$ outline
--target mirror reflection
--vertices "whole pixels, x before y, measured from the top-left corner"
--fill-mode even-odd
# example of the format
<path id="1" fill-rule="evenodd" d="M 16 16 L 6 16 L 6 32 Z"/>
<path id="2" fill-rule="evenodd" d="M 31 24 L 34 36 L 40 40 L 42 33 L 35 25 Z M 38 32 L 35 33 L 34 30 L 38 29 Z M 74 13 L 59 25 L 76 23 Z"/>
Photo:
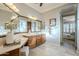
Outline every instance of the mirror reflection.
<path id="1" fill-rule="evenodd" d="M 13 30 L 15 33 L 23 33 L 23 32 L 29 32 L 30 31 L 30 32 L 38 32 L 42 30 L 42 21 L 38 21 L 38 20 L 32 20 L 32 21 L 29 21 L 29 19 L 28 18 L 22 17 L 22 16 L 18 15 L 6 6 L 3 4 L 2 3 L 0 4 L 0 19 L 1 21 L 0 21 L 0 35 L 6 35 L 7 31 Z M 11 24 L 8 23 L 13 23 L 13 28 L 10 28 L 10 26 Z M 6 13 L 4 14 L 4 12 Z M 10 21 L 13 21 L 13 22 Z M 11 26 L 12 27 L 12 26 Z M 30 28 L 29 27 L 30 27 Z M 29 29 L 28 29 L 29 28 Z"/>

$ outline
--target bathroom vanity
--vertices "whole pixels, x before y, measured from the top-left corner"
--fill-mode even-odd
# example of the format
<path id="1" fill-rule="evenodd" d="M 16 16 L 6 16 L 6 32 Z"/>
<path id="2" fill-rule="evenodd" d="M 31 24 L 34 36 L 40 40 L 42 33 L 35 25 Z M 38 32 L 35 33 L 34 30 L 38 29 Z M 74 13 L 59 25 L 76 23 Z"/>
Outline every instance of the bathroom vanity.
<path id="1" fill-rule="evenodd" d="M 27 38 L 28 38 L 28 43 L 26 44 L 30 47 L 28 48 L 34 48 L 42 44 L 46 41 L 45 36 L 45 34 L 40 32 L 41 33 L 32 33 L 24 34 L 23 36 Z"/>
<path id="2" fill-rule="evenodd" d="M 18 34 L 19 35 L 14 36 L 17 38 L 15 39 L 20 39 L 20 43 L 16 44 L 9 45 L 5 45 L 0 47 L 0 55 L 3 56 L 19 56 L 20 54 L 20 48 L 25 45 L 28 40 L 28 38 L 22 37 L 22 36 Z"/>

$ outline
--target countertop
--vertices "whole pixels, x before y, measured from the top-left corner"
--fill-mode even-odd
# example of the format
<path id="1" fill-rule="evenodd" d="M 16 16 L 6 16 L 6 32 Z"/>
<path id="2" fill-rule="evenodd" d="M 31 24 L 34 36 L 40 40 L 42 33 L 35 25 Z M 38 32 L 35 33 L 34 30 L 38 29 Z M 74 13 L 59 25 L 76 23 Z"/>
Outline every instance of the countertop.
<path id="1" fill-rule="evenodd" d="M 11 46 L 12 45 L 8 46 L 4 46 L 0 47 L 0 54 L 3 54 L 10 51 L 14 50 L 18 48 L 20 48 L 27 42 L 28 38 L 26 38 L 21 35 L 18 34 L 16 35 L 15 36 L 16 39 L 20 39 L 20 44 L 13 45 Z"/>
<path id="2" fill-rule="evenodd" d="M 45 32 L 31 32 L 33 33 L 29 32 L 31 33 L 19 33 L 19 35 L 23 35 L 30 36 L 36 35 L 45 34 Z M 0 34 L 0 38 L 2 38 L 6 36 L 6 34 Z"/>
<path id="3" fill-rule="evenodd" d="M 31 36 L 43 34 L 46 34 L 43 32 L 38 32 L 36 33 L 24 33 L 21 35 Z"/>
<path id="4" fill-rule="evenodd" d="M 0 47 L 0 54 L 4 54 L 5 53 L 16 49 L 21 47 L 27 42 L 28 38 L 24 37 L 23 36 L 23 35 L 30 36 L 36 35 L 45 34 L 44 32 L 38 32 L 34 33 L 23 33 L 14 35 L 15 40 L 16 39 L 20 39 L 20 42 L 22 43 L 10 46 L 6 46 Z M 1 36 L 2 36 L 2 35 L 1 34 Z"/>

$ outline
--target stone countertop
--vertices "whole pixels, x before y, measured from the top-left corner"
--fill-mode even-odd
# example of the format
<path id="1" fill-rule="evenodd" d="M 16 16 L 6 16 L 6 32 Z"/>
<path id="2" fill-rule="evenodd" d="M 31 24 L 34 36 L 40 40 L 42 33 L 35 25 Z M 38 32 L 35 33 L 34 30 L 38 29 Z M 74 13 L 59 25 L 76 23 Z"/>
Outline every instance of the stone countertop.
<path id="1" fill-rule="evenodd" d="M 45 34 L 45 32 L 31 32 L 33 33 L 29 32 L 31 33 L 19 33 L 19 35 L 24 35 L 31 36 L 36 35 Z M 6 34 L 0 34 L 0 38 L 6 37 Z M 16 33 L 15 35 L 17 35 Z"/>
<path id="2" fill-rule="evenodd" d="M 1 46 L 0 49 L 0 54 L 3 54 L 10 51 L 20 48 L 28 41 L 28 38 L 22 37 L 23 36 L 18 34 L 16 35 L 15 36 L 16 39 L 20 39 L 20 44 L 13 45 L 11 46 L 12 45 L 8 46 Z"/>
<path id="3" fill-rule="evenodd" d="M 31 36 L 43 34 L 46 34 L 42 32 L 38 32 L 36 33 L 24 33 L 21 35 Z"/>

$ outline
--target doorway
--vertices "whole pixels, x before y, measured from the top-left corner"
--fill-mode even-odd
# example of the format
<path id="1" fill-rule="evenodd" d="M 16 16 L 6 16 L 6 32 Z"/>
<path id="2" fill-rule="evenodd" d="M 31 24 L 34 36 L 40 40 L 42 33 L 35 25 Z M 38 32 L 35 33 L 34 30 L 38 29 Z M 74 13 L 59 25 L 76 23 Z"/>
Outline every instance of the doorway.
<path id="1" fill-rule="evenodd" d="M 76 5 L 74 3 L 73 5 L 69 7 L 64 9 L 63 11 L 62 9 L 61 16 L 61 35 L 60 33 L 61 37 L 60 44 L 67 48 L 76 50 L 77 48 L 77 39 L 76 38 L 77 34 L 77 30 L 76 32 L 77 28 L 76 26 L 77 26 L 76 12 Z"/>

